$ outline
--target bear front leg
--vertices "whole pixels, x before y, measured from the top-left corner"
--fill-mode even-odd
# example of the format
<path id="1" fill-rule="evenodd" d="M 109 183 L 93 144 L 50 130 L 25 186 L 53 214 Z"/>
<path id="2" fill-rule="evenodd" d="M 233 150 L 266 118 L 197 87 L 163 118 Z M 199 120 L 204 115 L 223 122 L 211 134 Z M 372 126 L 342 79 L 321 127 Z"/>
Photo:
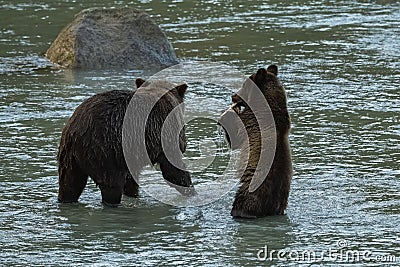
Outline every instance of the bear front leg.
<path id="1" fill-rule="evenodd" d="M 163 178 L 167 181 L 169 185 L 173 187 L 179 192 L 183 195 L 188 196 L 193 196 L 197 194 L 192 184 L 191 178 L 189 173 L 175 166 L 169 162 L 166 156 L 163 154 L 159 156 L 157 162 L 159 163 Z M 183 162 L 180 162 L 181 166 L 185 166 Z"/>

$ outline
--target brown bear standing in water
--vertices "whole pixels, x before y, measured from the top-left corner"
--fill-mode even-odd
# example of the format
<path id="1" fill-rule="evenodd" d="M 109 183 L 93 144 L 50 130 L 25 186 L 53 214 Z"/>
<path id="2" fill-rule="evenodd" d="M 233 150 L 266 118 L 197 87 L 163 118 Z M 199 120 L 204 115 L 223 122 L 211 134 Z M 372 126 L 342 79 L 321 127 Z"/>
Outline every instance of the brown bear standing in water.
<path id="1" fill-rule="evenodd" d="M 291 155 L 289 143 L 290 119 L 287 107 L 286 93 L 277 76 L 278 72 L 277 66 L 271 65 L 266 69 L 262 68 L 248 78 L 258 87 L 267 101 L 272 113 L 271 121 L 275 123 L 275 133 L 272 135 L 276 145 L 271 167 L 266 177 L 255 190 L 250 190 L 250 186 L 255 172 L 256 166 L 259 164 L 263 167 L 267 168 L 267 162 L 259 162 L 261 150 L 261 137 L 259 123 L 256 118 L 253 111 L 249 106 L 249 99 L 244 99 L 237 94 L 232 96 L 232 107 L 223 114 L 219 122 L 225 129 L 228 141 L 232 149 L 241 148 L 241 155 L 247 149 L 247 155 L 244 156 L 246 164 L 242 167 L 243 173 L 240 179 L 241 185 L 236 194 L 231 213 L 232 217 L 255 218 L 270 215 L 283 215 L 287 205 L 292 174 L 292 168 Z M 235 121 L 229 130 L 223 125 L 232 124 L 233 117 L 239 117 L 245 128 L 245 134 L 248 138 L 248 143 L 247 148 L 243 148 L 243 138 L 234 135 L 238 135 L 238 130 Z M 246 97 L 246 93 L 240 95 Z M 228 133 L 234 134 L 228 137 Z"/>
<path id="2" fill-rule="evenodd" d="M 170 112 L 176 107 L 183 102 L 186 91 L 188 85 L 184 84 L 175 87 L 166 81 L 156 81 L 146 82 L 141 79 L 136 79 L 136 85 L 138 89 L 134 91 L 126 90 L 116 90 L 100 93 L 88 99 L 79 105 L 63 130 L 58 153 L 59 190 L 58 201 L 67 203 L 77 202 L 87 183 L 89 175 L 99 187 L 101 191 L 103 203 L 110 206 L 119 205 L 123 193 L 126 195 L 136 197 L 138 193 L 138 185 L 133 178 L 125 160 L 122 142 L 122 130 L 126 111 L 132 98 L 136 94 L 140 100 L 139 104 L 144 104 L 157 92 L 163 96 L 154 105 L 150 114 L 143 114 L 147 117 L 145 135 L 145 148 L 139 149 L 140 145 L 133 146 L 133 154 L 136 161 L 130 164 L 135 167 L 134 174 L 138 175 L 140 171 L 148 162 L 144 160 L 146 152 L 152 164 L 158 163 L 165 180 L 176 187 L 183 195 L 193 195 L 194 191 L 189 173 L 182 168 L 178 168 L 169 161 L 163 151 L 160 137 L 163 124 Z M 184 129 L 175 135 L 179 140 L 179 150 L 184 152 L 186 145 Z M 139 136 L 133 136 L 135 144 L 139 144 L 141 141 Z M 136 118 L 143 115 L 135 114 L 129 117 Z"/>

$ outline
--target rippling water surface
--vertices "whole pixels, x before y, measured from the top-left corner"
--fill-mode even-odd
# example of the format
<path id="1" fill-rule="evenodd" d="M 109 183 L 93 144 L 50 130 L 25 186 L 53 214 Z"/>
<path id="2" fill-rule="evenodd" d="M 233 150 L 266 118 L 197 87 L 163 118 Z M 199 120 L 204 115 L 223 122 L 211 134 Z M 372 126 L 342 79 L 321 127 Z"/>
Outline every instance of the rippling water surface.
<path id="1" fill-rule="evenodd" d="M 335 249 L 337 257 L 325 257 L 315 264 L 348 264 L 352 266 L 400 265 L 400 96 L 400 2 L 387 0 L 364 1 L 108 1 L 19 1 L 0 1 L 0 252 L 0 266 L 47 265 L 51 266 L 82 265 L 160 266 L 171 265 L 194 266 L 266 266 L 309 265 L 313 262 L 296 258 L 303 251 L 313 251 L 318 255 Z M 54 69 L 42 56 L 62 27 L 72 20 L 74 14 L 87 7 L 131 5 L 147 11 L 169 36 L 179 58 L 186 61 L 201 60 L 226 64 L 248 75 L 260 67 L 273 63 L 279 66 L 281 79 L 286 87 L 293 126 L 290 138 L 293 152 L 294 173 L 287 215 L 249 221 L 232 219 L 229 214 L 234 194 L 233 190 L 218 201 L 201 207 L 181 208 L 170 206 L 153 199 L 144 192 L 139 199 L 124 198 L 121 207 L 115 209 L 105 208 L 100 204 L 100 193 L 93 183 L 89 183 L 78 204 L 59 205 L 56 201 L 58 183 L 55 157 L 62 127 L 75 108 L 87 97 L 106 90 L 133 88 L 135 77 L 147 77 L 151 74 L 135 70 L 119 71 L 71 71 Z M 203 89 L 197 84 L 187 97 L 188 105 L 194 105 L 195 95 L 213 99 L 210 109 L 216 116 L 229 105 L 231 90 L 214 88 Z M 196 142 L 204 138 L 196 130 L 212 127 L 208 119 L 192 125 L 188 132 L 192 154 L 196 155 Z M 292 258 L 285 262 L 274 254 L 274 260 L 258 261 L 257 253 L 266 246 L 271 250 L 283 250 Z M 350 250 L 360 252 L 371 251 L 370 259 L 339 258 Z M 389 262 L 397 259 L 397 263 L 382 262 L 381 255 Z"/>

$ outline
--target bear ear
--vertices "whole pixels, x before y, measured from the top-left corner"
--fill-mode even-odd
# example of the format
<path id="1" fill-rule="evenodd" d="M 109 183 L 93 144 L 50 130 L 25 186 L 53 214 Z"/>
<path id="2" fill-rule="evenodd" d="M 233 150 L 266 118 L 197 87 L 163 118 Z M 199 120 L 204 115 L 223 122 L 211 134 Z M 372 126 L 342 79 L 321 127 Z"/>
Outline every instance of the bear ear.
<path id="1" fill-rule="evenodd" d="M 271 65 L 267 68 L 267 72 L 269 72 L 275 74 L 276 77 L 278 74 L 278 67 L 275 65 Z"/>
<path id="2" fill-rule="evenodd" d="M 141 78 L 137 78 L 135 82 L 136 84 L 136 88 L 139 88 L 145 81 L 145 80 Z"/>
<path id="3" fill-rule="evenodd" d="M 232 98 L 232 103 L 236 103 L 240 101 L 237 100 L 239 100 L 238 96 L 236 93 L 232 95 L 231 100 Z"/>
<path id="4" fill-rule="evenodd" d="M 261 68 L 256 72 L 255 76 L 254 74 L 250 77 L 252 77 L 254 82 L 258 85 L 263 82 L 267 79 L 267 70 L 265 68 Z"/>
<path id="5" fill-rule="evenodd" d="M 233 94 L 231 98 L 232 98 L 232 103 L 238 103 L 243 102 L 242 98 L 236 93 L 234 94 Z"/>
<path id="6" fill-rule="evenodd" d="M 179 85 L 174 88 L 177 92 L 180 97 L 183 98 L 184 98 L 185 95 L 187 90 L 188 86 L 185 82 L 184 84 Z"/>

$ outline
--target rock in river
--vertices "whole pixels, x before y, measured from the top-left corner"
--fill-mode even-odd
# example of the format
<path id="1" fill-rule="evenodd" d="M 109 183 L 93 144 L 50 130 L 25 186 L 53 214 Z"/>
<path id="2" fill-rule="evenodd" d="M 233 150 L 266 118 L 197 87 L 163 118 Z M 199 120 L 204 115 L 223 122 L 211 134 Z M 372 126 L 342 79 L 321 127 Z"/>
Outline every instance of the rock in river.
<path id="1" fill-rule="evenodd" d="M 45 56 L 52 62 L 67 68 L 102 69 L 118 68 L 141 69 L 160 69 L 174 65 L 178 63 L 178 61 L 173 48 L 166 36 L 161 30 L 146 13 L 133 8 L 114 8 L 110 9 L 98 8 L 93 8 L 84 10 L 77 14 L 72 22 L 63 29 L 47 51 Z"/>

